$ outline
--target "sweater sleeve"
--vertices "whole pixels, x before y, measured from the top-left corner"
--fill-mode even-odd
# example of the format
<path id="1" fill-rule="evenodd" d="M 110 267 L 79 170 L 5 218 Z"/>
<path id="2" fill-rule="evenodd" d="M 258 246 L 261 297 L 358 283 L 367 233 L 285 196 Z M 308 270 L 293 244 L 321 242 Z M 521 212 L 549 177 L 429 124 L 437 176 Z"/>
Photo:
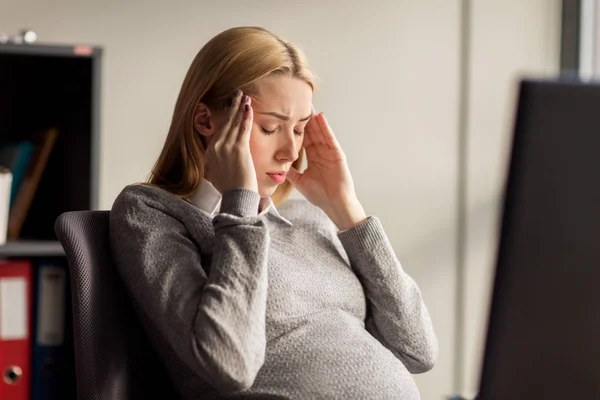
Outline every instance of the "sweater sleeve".
<path id="1" fill-rule="evenodd" d="M 372 216 L 350 229 L 337 234 L 349 258 L 351 265 L 363 285 L 367 299 L 368 311 L 365 328 L 398 358 L 402 361 L 411 373 L 423 373 L 433 368 L 438 355 L 438 343 L 429 314 L 422 298 L 420 290 L 414 281 L 402 268 L 378 218 Z"/>
<path id="2" fill-rule="evenodd" d="M 223 193 L 221 213 L 214 217 L 215 242 L 208 277 L 203 266 L 200 254 L 188 231 L 180 221 L 169 214 L 169 210 L 138 195 L 133 194 L 118 196 L 110 214 L 111 247 L 116 266 L 136 304 L 161 334 L 172 351 L 199 376 L 222 393 L 231 393 L 245 390 L 251 386 L 264 361 L 266 346 L 265 322 L 266 316 L 268 230 L 263 219 L 257 216 L 259 197 L 258 193 L 245 189 L 236 189 Z"/>

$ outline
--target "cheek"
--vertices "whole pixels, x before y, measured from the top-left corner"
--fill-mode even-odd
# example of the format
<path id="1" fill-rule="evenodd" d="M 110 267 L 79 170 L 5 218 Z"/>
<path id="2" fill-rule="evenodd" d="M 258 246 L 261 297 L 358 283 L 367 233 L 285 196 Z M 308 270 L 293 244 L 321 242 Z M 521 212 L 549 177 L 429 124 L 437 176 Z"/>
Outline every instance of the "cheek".
<path id="1" fill-rule="evenodd" d="M 297 136 L 296 143 L 297 146 L 296 147 L 300 150 L 303 144 L 304 140 L 304 135 L 300 136 Z"/>

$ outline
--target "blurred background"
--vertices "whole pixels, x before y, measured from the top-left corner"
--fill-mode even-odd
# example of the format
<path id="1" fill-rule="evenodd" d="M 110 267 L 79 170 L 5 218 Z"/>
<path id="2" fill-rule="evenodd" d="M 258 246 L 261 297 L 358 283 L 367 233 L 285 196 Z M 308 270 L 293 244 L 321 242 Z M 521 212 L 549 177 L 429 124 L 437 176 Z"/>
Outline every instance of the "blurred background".
<path id="1" fill-rule="evenodd" d="M 13 34 L 27 27 L 37 33 L 39 43 L 84 44 L 102 47 L 98 162 L 97 209 L 109 209 L 118 193 L 128 184 L 145 180 L 164 142 L 179 88 L 192 59 L 205 42 L 222 30 L 239 25 L 261 25 L 303 48 L 320 86 L 314 97 L 315 109 L 325 113 L 347 155 L 359 197 L 368 213 L 379 217 L 405 269 L 420 285 L 440 341 L 440 359 L 433 370 L 416 378 L 424 400 L 442 399 L 453 393 L 472 394 L 477 390 L 493 275 L 504 179 L 510 148 L 518 79 L 525 77 L 554 77 L 560 73 L 593 76 L 597 63 L 595 22 L 600 16 L 596 1 L 524 0 L 392 0 L 348 1 L 334 0 L 162 1 L 66 0 L 3 0 L 0 9 L 0 31 Z M 33 99 L 31 113 L 51 99 Z"/>

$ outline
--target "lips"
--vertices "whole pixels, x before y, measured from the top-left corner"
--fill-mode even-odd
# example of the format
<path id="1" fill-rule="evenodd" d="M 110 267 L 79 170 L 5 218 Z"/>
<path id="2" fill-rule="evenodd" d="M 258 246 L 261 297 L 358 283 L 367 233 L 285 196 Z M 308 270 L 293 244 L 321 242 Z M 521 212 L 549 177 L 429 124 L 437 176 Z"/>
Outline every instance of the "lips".
<path id="1" fill-rule="evenodd" d="M 280 184 L 284 182 L 286 178 L 286 172 L 282 171 L 284 172 L 280 172 L 268 173 L 267 174 L 275 183 Z"/>

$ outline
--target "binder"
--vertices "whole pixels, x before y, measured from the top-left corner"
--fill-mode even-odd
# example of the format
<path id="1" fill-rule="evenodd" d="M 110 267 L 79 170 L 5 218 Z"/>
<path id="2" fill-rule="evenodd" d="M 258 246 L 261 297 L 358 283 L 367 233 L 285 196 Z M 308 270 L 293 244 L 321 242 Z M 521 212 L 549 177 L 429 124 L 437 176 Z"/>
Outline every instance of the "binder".
<path id="1" fill-rule="evenodd" d="M 69 368 L 68 358 L 66 350 L 69 337 L 68 322 L 68 309 L 70 305 L 68 293 L 68 272 L 66 264 L 56 259 L 39 259 L 34 264 L 33 269 L 34 307 L 33 311 L 32 360 L 31 400 L 44 400 L 65 399 L 70 397 L 65 392 L 71 386 L 67 383 Z"/>
<path id="2" fill-rule="evenodd" d="M 27 260 L 0 260 L 0 396 L 0 400 L 29 400 L 31 375 L 31 346 L 30 341 L 32 304 L 31 300 L 32 288 L 32 263 Z"/>

